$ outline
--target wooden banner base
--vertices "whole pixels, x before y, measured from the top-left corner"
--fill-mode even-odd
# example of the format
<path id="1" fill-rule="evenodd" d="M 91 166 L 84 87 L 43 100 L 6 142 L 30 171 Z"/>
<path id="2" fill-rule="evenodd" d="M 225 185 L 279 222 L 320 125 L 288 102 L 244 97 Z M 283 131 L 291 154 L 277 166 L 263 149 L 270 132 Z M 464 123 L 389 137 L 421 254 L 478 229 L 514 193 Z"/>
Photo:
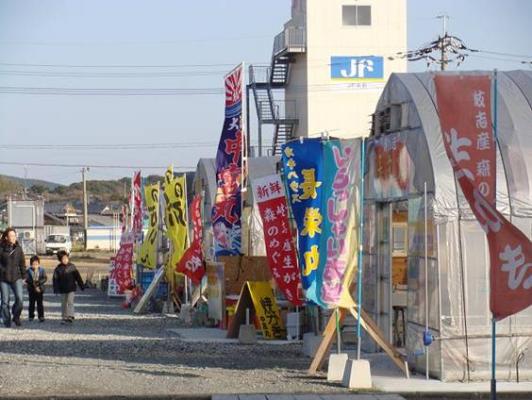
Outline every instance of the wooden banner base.
<path id="1" fill-rule="evenodd" d="M 386 353 L 398 367 L 404 372 L 406 377 L 409 378 L 409 371 L 407 362 L 401 354 L 396 350 L 394 346 L 387 341 L 377 325 L 363 309 L 361 315 L 361 326 L 371 337 Z M 334 339 L 336 330 L 336 317 L 334 312 L 329 319 L 323 333 L 323 337 L 315 356 L 308 370 L 308 374 L 313 375 L 322 367 Z M 341 325 L 345 317 L 347 312 L 351 313 L 355 319 L 358 319 L 358 311 L 356 307 L 348 308 L 339 308 L 339 324 Z"/>

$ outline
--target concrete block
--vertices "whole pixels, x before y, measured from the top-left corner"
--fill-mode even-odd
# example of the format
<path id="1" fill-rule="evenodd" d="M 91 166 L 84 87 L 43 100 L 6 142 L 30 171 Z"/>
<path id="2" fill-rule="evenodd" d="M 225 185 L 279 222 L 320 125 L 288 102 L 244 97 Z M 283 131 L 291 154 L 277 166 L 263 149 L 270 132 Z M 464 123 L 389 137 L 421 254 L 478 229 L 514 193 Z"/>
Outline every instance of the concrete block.
<path id="1" fill-rule="evenodd" d="M 191 325 L 192 321 L 192 309 L 191 305 L 187 304 L 183 304 L 182 303 L 180 312 L 179 317 L 183 322 L 187 326 Z"/>
<path id="2" fill-rule="evenodd" d="M 303 336 L 303 353 L 305 356 L 313 358 L 314 357 L 321 342 L 322 338 L 322 336 L 318 336 L 313 333 L 305 333 Z"/>
<path id="3" fill-rule="evenodd" d="M 372 389 L 372 381 L 371 376 L 370 365 L 368 360 L 348 360 L 345 368 L 342 385 L 350 389 Z"/>
<path id="4" fill-rule="evenodd" d="M 348 359 L 348 355 L 345 353 L 340 353 L 338 354 L 331 354 L 328 361 L 327 380 L 329 382 L 343 382 L 344 372 Z"/>
<path id="5" fill-rule="evenodd" d="M 239 338 L 238 336 L 239 343 L 244 344 L 253 344 L 257 343 L 256 330 L 254 325 L 241 325 L 239 331 Z"/>

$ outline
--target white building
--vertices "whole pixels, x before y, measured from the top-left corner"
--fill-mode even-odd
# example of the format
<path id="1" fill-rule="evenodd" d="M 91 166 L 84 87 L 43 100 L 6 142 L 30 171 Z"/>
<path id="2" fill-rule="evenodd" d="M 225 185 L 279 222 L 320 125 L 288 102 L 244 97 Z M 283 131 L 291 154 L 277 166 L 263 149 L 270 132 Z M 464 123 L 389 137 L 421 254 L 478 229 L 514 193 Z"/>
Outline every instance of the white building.
<path id="1" fill-rule="evenodd" d="M 293 0 L 291 18 L 284 26 L 283 31 L 275 37 L 271 66 L 264 72 L 255 67 L 250 69 L 250 83 L 254 93 L 260 124 L 274 124 L 273 153 L 278 153 L 280 145 L 286 140 L 300 136 L 307 137 L 318 136 L 326 132 L 337 137 L 368 136 L 371 128 L 371 117 L 386 82 L 392 72 L 406 72 L 406 60 L 388 58 L 406 50 L 407 41 L 406 22 L 406 0 Z M 284 88 L 284 95 L 273 93 Z"/>

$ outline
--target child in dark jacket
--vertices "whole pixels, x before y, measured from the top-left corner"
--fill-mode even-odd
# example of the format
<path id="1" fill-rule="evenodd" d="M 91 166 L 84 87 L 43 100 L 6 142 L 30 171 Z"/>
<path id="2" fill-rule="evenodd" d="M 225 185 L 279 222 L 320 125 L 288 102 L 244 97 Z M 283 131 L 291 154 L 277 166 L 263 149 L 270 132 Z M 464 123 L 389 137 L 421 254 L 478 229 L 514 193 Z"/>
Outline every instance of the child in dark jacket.
<path id="1" fill-rule="evenodd" d="M 68 254 L 64 251 L 58 251 L 57 256 L 60 263 L 54 270 L 53 281 L 54 293 L 62 295 L 62 324 L 71 324 L 74 320 L 74 297 L 76 290 L 76 282 L 81 290 L 84 290 L 84 284 L 80 274 L 75 265 L 69 262 Z"/>
<path id="2" fill-rule="evenodd" d="M 29 320 L 32 321 L 35 317 L 35 304 L 37 304 L 38 319 L 41 323 L 45 321 L 44 313 L 43 298 L 47 276 L 44 268 L 40 266 L 40 260 L 38 256 L 33 256 L 30 260 L 30 267 L 26 272 L 26 280 L 29 299 L 29 309 L 28 307 Z"/>

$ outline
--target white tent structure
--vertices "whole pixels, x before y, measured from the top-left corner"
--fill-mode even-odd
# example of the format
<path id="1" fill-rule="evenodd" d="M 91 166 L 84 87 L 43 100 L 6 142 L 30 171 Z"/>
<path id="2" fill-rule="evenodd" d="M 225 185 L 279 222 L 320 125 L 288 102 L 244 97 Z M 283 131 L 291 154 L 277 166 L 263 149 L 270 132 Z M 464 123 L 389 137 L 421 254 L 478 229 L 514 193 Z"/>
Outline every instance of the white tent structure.
<path id="1" fill-rule="evenodd" d="M 216 177 L 216 160 L 213 158 L 203 158 L 198 161 L 193 187 L 195 193 L 202 193 L 203 222 L 204 242 L 203 242 L 205 254 L 211 255 L 213 247 L 211 216 L 211 211 L 215 202 L 217 190 Z M 247 255 L 254 256 L 265 256 L 264 238 L 261 219 L 256 205 L 251 197 L 246 196 L 247 193 L 251 194 L 252 190 L 247 190 L 243 192 L 244 205 L 242 217 L 244 230 L 243 228 L 242 252 Z M 276 157 L 257 157 L 247 159 L 248 167 L 248 187 L 251 180 L 274 174 L 276 173 L 277 164 L 280 158 Z"/>
<path id="2" fill-rule="evenodd" d="M 411 367 L 424 372 L 426 357 L 422 338 L 426 323 L 436 339 L 429 347 L 429 374 L 445 381 L 489 380 L 490 376 L 491 354 L 489 295 L 489 253 L 486 239 L 456 181 L 444 147 L 436 105 L 433 73 L 408 73 L 391 75 L 374 113 L 372 134 L 367 142 L 365 206 L 363 305 L 389 338 L 405 351 Z M 498 104 L 497 198 L 497 208 L 530 238 L 532 229 L 532 71 L 498 72 L 497 100 Z M 497 323 L 497 378 L 501 380 L 515 380 L 518 373 L 521 380 L 532 380 L 532 306 L 525 310 Z M 425 276 L 425 219 L 427 223 L 428 281 Z M 365 340 L 366 350 L 376 350 L 369 340 Z M 492 74 L 492 72 L 461 72 L 458 74 Z M 424 190 L 425 184 L 427 195 L 426 220 Z M 402 325 L 403 312 L 406 320 Z M 401 340 L 404 331 L 406 340 Z"/>

